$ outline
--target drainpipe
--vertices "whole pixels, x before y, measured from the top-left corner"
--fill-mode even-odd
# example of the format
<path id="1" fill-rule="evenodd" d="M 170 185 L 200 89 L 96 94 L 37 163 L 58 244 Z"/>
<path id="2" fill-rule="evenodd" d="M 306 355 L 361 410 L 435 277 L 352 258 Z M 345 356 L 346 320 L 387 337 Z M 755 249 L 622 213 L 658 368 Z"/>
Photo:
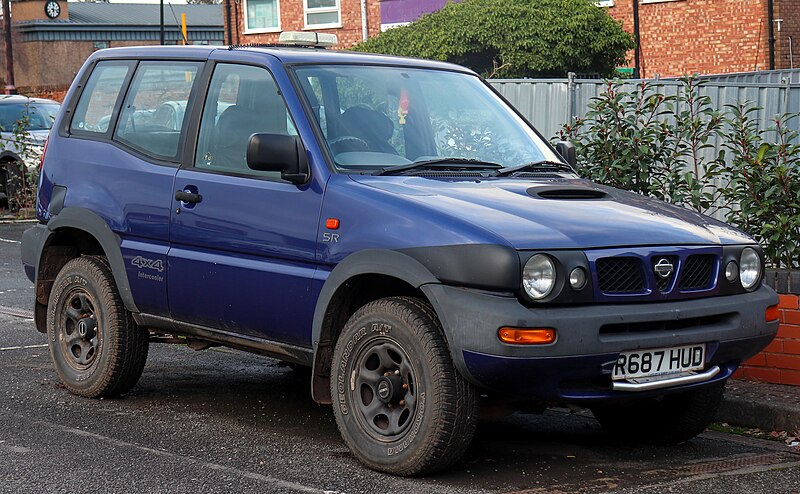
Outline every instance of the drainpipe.
<path id="1" fill-rule="evenodd" d="M 774 71 L 775 67 L 775 46 L 774 17 L 774 0 L 767 0 L 768 18 L 769 52 L 769 69 Z"/>
<path id="2" fill-rule="evenodd" d="M 635 57 L 634 79 L 638 79 L 641 77 L 640 54 L 640 48 L 641 40 L 640 33 L 639 4 L 639 0 L 632 0 L 633 4 L 633 24 L 635 48 L 634 58 Z"/>
<path id="3" fill-rule="evenodd" d="M 159 19 L 160 19 L 159 23 L 160 27 L 159 34 L 160 32 L 160 45 L 165 45 L 165 36 L 164 13 L 164 1 L 160 0 L 160 14 Z"/>
<path id="4" fill-rule="evenodd" d="M 231 15 L 231 9 L 230 0 L 225 0 L 225 12 L 226 16 L 227 34 L 227 44 L 232 46 L 233 42 L 232 36 Z"/>
<path id="5" fill-rule="evenodd" d="M 362 40 L 365 41 L 367 40 L 369 35 L 368 31 L 367 8 L 367 0 L 360 0 L 361 9 L 362 27 Z"/>
<path id="6" fill-rule="evenodd" d="M 5 49 L 6 78 L 5 94 L 16 94 L 13 55 L 11 24 L 11 12 L 9 0 L 2 0 L 3 14 Z"/>

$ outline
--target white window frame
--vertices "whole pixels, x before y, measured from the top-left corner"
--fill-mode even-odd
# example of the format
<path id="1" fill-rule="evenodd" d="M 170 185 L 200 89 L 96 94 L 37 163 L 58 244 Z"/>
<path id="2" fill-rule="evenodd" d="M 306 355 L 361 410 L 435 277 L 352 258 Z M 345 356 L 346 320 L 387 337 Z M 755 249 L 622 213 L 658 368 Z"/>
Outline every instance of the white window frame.
<path id="1" fill-rule="evenodd" d="M 277 26 L 273 28 L 249 28 L 248 23 L 248 0 L 243 0 L 243 21 L 244 29 L 243 34 L 277 33 L 281 32 L 281 15 L 280 0 L 275 0 L 276 4 L 277 18 Z"/>
<path id="2" fill-rule="evenodd" d="M 336 3 L 334 7 L 330 7 L 308 8 L 308 0 L 303 0 L 303 7 L 304 11 L 303 15 L 304 19 L 304 29 L 342 28 L 342 23 L 341 0 L 335 0 Z M 308 15 L 318 13 L 328 13 L 331 12 L 338 12 L 339 22 L 335 23 L 315 24 L 308 24 Z"/>

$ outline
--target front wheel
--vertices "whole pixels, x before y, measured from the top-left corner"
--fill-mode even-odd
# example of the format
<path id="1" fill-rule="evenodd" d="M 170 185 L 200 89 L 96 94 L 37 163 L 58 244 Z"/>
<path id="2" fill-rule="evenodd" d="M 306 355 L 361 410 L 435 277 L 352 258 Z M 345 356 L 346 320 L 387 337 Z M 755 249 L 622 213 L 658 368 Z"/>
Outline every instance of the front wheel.
<path id="1" fill-rule="evenodd" d="M 338 339 L 334 353 L 331 383 L 334 413 L 338 427 L 347 445 L 359 460 L 373 469 L 398 475 L 418 475 L 443 469 L 458 461 L 468 446 L 474 433 L 478 412 L 478 393 L 455 369 L 433 308 L 421 300 L 408 297 L 392 297 L 369 303 L 357 311 L 349 320 Z"/>
<path id="2" fill-rule="evenodd" d="M 688 440 L 702 433 L 713 420 L 723 399 L 725 380 L 695 390 L 654 398 L 640 399 L 622 403 L 597 405 L 591 408 L 594 415 L 604 428 L 612 434 L 637 442 L 655 444 L 677 444 Z"/>
<path id="3" fill-rule="evenodd" d="M 74 394 L 93 398 L 117 396 L 129 390 L 135 385 L 142 373 L 148 353 L 149 333 L 135 324 L 119 296 L 110 266 L 104 257 L 94 256 L 84 256 L 68 261 L 56 277 L 48 303 L 47 320 L 48 339 L 52 361 L 61 383 Z"/>

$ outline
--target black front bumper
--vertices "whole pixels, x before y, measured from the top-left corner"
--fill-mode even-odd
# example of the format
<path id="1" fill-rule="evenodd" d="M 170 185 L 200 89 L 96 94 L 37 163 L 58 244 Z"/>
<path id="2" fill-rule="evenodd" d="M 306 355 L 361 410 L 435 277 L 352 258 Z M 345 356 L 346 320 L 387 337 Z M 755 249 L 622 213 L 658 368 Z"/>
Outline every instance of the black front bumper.
<path id="1" fill-rule="evenodd" d="M 442 285 L 424 285 L 423 290 L 433 303 L 442 322 L 456 367 L 469 380 L 484 390 L 499 392 L 519 398 L 549 401 L 568 401 L 605 400 L 661 394 L 693 388 L 728 378 L 742 362 L 767 346 L 777 333 L 778 321 L 765 321 L 766 308 L 779 302 L 774 290 L 764 286 L 752 293 L 701 299 L 654 303 L 586 305 L 575 307 L 526 308 L 515 298 Z M 721 371 L 708 381 L 655 391 L 639 392 L 615 391 L 611 389 L 611 371 L 621 351 L 679 346 L 697 343 L 706 343 L 706 369 L 719 365 Z M 504 326 L 531 328 L 556 328 L 557 338 L 553 344 L 536 346 L 509 345 L 498 340 L 497 331 Z"/>

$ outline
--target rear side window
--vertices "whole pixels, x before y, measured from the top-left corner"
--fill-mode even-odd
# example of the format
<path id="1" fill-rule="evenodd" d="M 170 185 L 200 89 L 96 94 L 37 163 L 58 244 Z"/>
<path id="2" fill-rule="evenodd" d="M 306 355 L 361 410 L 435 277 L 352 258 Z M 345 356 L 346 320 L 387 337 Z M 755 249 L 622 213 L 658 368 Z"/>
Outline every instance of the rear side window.
<path id="1" fill-rule="evenodd" d="M 197 75 L 202 65 L 200 62 L 169 62 L 142 62 L 136 72 L 121 111 L 114 139 L 124 143 L 154 158 L 171 160 L 177 155 L 181 132 L 183 128 L 188 100 L 197 79 Z"/>
<path id="2" fill-rule="evenodd" d="M 98 134 L 105 134 L 109 128 L 114 108 L 126 77 L 130 68 L 129 63 L 111 62 L 100 62 L 95 67 L 77 104 L 70 127 L 71 132 Z"/>

